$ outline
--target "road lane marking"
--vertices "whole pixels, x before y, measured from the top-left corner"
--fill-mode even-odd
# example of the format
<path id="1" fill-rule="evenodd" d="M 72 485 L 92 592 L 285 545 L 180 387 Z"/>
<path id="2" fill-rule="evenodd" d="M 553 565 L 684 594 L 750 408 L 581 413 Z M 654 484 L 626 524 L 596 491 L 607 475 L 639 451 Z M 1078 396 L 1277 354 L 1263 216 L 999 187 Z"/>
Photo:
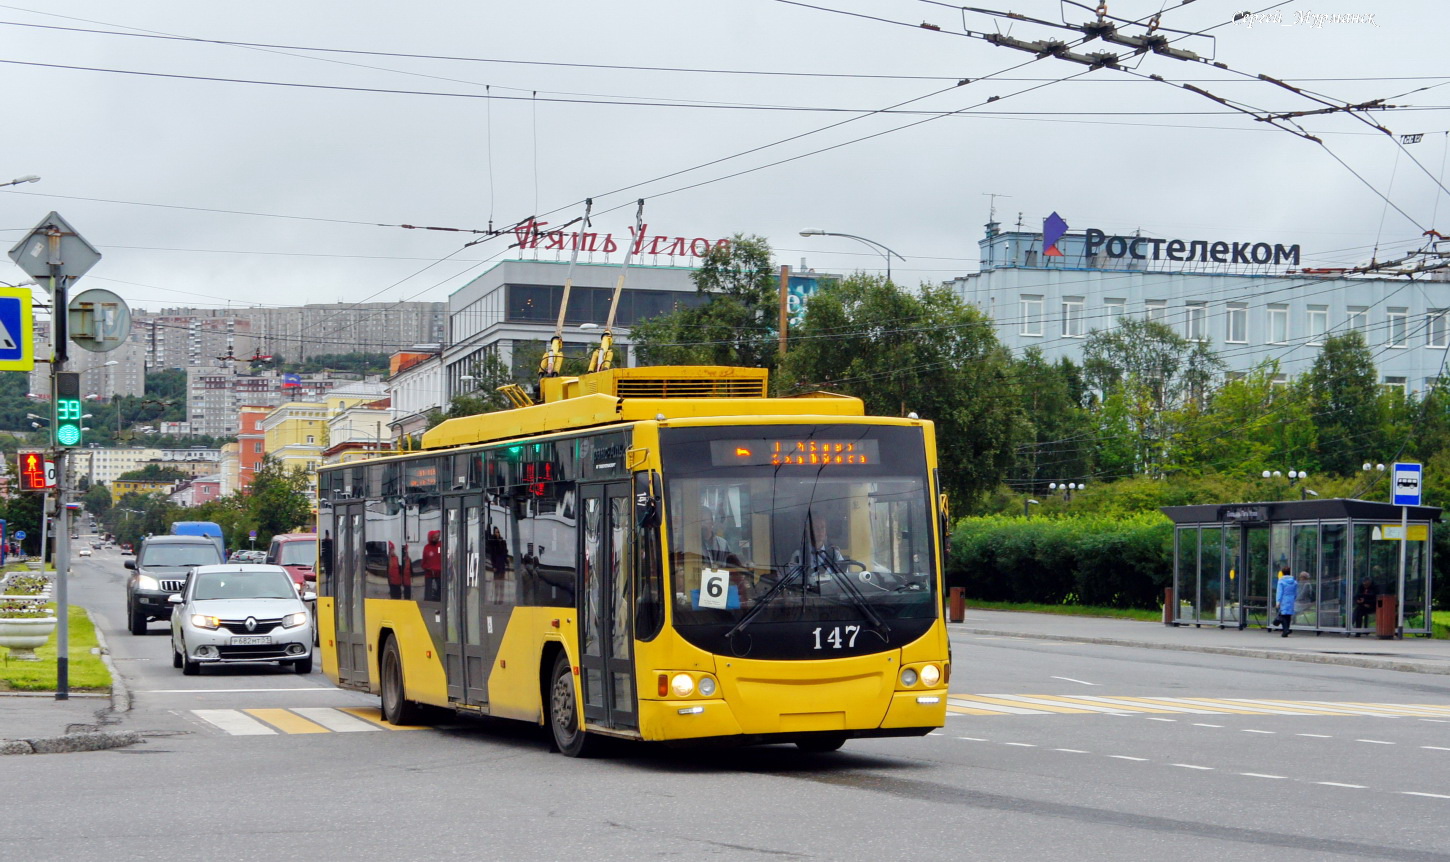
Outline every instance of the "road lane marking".
<path id="1" fill-rule="evenodd" d="M 379 731 L 378 727 L 331 708 L 293 708 L 292 711 L 334 732 L 368 732 Z"/>
<path id="2" fill-rule="evenodd" d="M 1355 741 L 1364 743 L 1386 745 L 1393 745 L 1397 743 L 1388 741 L 1365 739 L 1358 739 Z"/>
<path id="3" fill-rule="evenodd" d="M 1160 717 L 1149 717 L 1147 720 L 1163 722 L 1176 722 L 1177 719 L 1166 718 Z"/>
<path id="4" fill-rule="evenodd" d="M 264 688 L 212 689 L 199 688 L 187 689 L 157 690 L 138 690 L 131 693 L 179 693 L 197 695 L 215 693 L 244 693 L 279 692 L 283 693 L 306 692 L 342 692 L 339 688 L 315 686 L 313 687 Z"/>
<path id="5" fill-rule="evenodd" d="M 989 741 L 983 738 L 968 737 L 962 736 L 964 737 L 956 737 L 960 740 L 969 741 L 978 741 L 984 742 Z"/>
<path id="6" fill-rule="evenodd" d="M 1034 744 L 1023 743 L 1017 742 L 1008 742 L 1002 744 L 1014 747 L 1038 747 Z"/>
<path id="7" fill-rule="evenodd" d="M 1221 728 L 1225 726 L 1221 725 L 1204 723 L 1194 723 L 1193 726 L 1203 727 L 1208 728 Z"/>
<path id="8" fill-rule="evenodd" d="M 1316 782 L 1317 785 L 1336 787 L 1354 789 L 1367 789 L 1367 787 L 1363 785 L 1351 784 L 1323 781 L 1324 782 Z"/>
<path id="9" fill-rule="evenodd" d="M 1120 755 L 1109 755 L 1108 757 L 1115 759 L 1119 759 L 1136 762 L 1146 762 L 1147 758 L 1136 757 Z"/>
<path id="10" fill-rule="evenodd" d="M 1064 748 L 1057 748 L 1052 750 L 1065 753 L 1081 753 L 1086 754 L 1091 753 L 1084 750 L 1080 750 Z"/>
<path id="11" fill-rule="evenodd" d="M 1302 737 L 1330 739 L 1334 737 L 1328 735 L 1308 733 L 1298 733 L 1295 735 Z"/>
<path id="12" fill-rule="evenodd" d="M 256 708 L 244 710 L 248 714 L 288 734 L 327 733 L 331 731 L 327 728 L 285 709 L 275 708 Z"/>
<path id="13" fill-rule="evenodd" d="M 1263 730 L 1255 729 L 1241 729 L 1241 732 L 1259 734 L 1263 734 L 1272 735 L 1278 732 L 1272 731 Z"/>
<path id="14" fill-rule="evenodd" d="M 1208 771 L 1214 770 L 1213 767 L 1179 763 L 1172 763 L 1171 766 L 1195 770 Z"/>
<path id="15" fill-rule="evenodd" d="M 236 710 L 224 709 L 192 710 L 193 714 L 232 735 L 275 735 L 278 731 Z"/>
<path id="16" fill-rule="evenodd" d="M 1450 748 L 1445 747 L 1431 746 L 1420 746 L 1424 749 L 1429 750 L 1446 751 L 1450 751 Z"/>
<path id="17" fill-rule="evenodd" d="M 1029 705 L 1056 706 L 1065 706 L 1085 712 L 1114 714 L 1121 715 L 1127 714 L 1128 710 L 1095 704 L 1090 704 L 1085 701 L 1068 697 L 1044 695 L 996 695 L 1002 698 Z"/>
<path id="18" fill-rule="evenodd" d="M 1450 799 L 1450 795 L 1407 791 L 1400 791 L 1404 795 L 1409 795 L 1432 798 L 1443 799 Z"/>
<path id="19" fill-rule="evenodd" d="M 1286 776 L 1267 774 L 1244 772 L 1239 774 L 1246 777 L 1251 777 L 1269 779 L 1285 779 Z"/>
<path id="20" fill-rule="evenodd" d="M 1080 684 L 1090 686 L 1095 686 L 1099 684 L 1094 683 L 1071 678 L 1056 676 L 1051 677 L 1051 678 Z"/>

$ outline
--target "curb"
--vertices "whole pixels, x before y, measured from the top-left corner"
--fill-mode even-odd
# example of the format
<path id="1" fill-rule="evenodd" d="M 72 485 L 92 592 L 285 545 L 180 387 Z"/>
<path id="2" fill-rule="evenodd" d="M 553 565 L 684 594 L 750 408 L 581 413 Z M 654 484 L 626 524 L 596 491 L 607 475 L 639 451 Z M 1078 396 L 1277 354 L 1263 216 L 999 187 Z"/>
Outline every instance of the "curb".
<path id="1" fill-rule="evenodd" d="M 1253 648 L 1203 646 L 1184 644 L 1152 642 L 1115 638 L 1087 637 L 967 627 L 962 624 L 951 624 L 949 630 L 972 634 L 1025 637 L 1035 639 L 1187 652 L 1193 652 L 1320 664 L 1325 664 L 1426 674 L 1450 675 L 1450 663 L 1439 665 L 1429 664 L 1424 661 L 1321 653 L 1295 653 Z"/>
<path id="2" fill-rule="evenodd" d="M 0 755 L 48 754 L 103 750 L 137 744 L 143 741 L 142 734 L 133 731 L 68 734 L 64 736 L 16 740 L 0 740 Z"/>
<path id="3" fill-rule="evenodd" d="M 131 709 L 131 699 L 129 690 L 126 686 L 123 678 L 112 660 L 108 644 L 103 631 L 91 610 L 87 607 L 86 612 L 96 634 L 102 661 L 112 676 L 111 699 L 110 710 L 115 713 L 125 713 Z"/>

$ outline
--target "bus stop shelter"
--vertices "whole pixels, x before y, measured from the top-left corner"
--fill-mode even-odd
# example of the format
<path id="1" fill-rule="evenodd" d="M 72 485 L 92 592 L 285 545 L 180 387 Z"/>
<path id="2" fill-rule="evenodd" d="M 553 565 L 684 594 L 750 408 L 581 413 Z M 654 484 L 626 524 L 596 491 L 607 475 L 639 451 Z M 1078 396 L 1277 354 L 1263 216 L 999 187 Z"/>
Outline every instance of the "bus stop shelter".
<path id="1" fill-rule="evenodd" d="M 1433 526 L 1439 521 L 1441 508 L 1421 506 L 1402 507 L 1385 503 L 1343 498 L 1335 499 L 1162 507 L 1175 526 L 1173 582 L 1164 621 L 1172 625 L 1232 627 L 1270 626 L 1274 621 L 1273 601 L 1278 570 L 1287 565 L 1300 582 L 1293 627 L 1318 633 L 1367 634 L 1376 632 L 1376 614 L 1355 598 L 1374 595 L 1370 608 L 1403 608 L 1403 634 L 1428 634 L 1433 630 L 1426 603 L 1431 594 Z M 1400 579 L 1401 543 L 1405 549 L 1403 588 Z M 1408 516 L 1408 541 L 1401 535 L 1403 515 Z"/>

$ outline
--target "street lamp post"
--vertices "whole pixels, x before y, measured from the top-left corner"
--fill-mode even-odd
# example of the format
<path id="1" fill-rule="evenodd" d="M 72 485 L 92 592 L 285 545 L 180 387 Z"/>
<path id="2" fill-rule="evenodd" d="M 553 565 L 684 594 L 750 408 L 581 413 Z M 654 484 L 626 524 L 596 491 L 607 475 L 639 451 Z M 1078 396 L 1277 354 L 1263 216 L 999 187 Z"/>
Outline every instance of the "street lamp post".
<path id="1" fill-rule="evenodd" d="M 25 175 L 0 184 L 0 187 L 4 187 L 13 186 L 26 183 L 31 183 L 39 181 L 41 177 L 37 175 Z"/>
<path id="2" fill-rule="evenodd" d="M 1301 496 L 1301 500 L 1307 500 L 1309 496 L 1319 497 L 1317 493 L 1302 484 L 1308 475 L 1307 471 L 1291 469 L 1287 474 L 1291 489 L 1295 484 L 1299 484 Z M 1263 479 L 1280 478 L 1285 475 L 1279 470 L 1264 470 L 1261 474 Z"/>
<path id="3" fill-rule="evenodd" d="M 1080 491 L 1085 489 L 1085 485 L 1081 483 L 1061 483 L 1053 482 L 1049 484 L 1049 490 L 1053 492 L 1060 491 L 1064 491 L 1064 502 L 1070 502 L 1073 491 Z"/>
<path id="4" fill-rule="evenodd" d="M 885 258 L 886 268 L 886 281 L 891 282 L 891 257 L 893 256 L 905 262 L 905 258 L 881 243 L 855 235 L 814 229 L 800 231 L 799 235 L 803 237 L 818 236 L 834 236 L 854 239 L 870 246 L 882 253 Z"/>
<path id="5" fill-rule="evenodd" d="M 1038 500 L 1030 498 L 1024 498 L 1024 518 L 1030 517 L 1030 506 L 1041 504 Z"/>

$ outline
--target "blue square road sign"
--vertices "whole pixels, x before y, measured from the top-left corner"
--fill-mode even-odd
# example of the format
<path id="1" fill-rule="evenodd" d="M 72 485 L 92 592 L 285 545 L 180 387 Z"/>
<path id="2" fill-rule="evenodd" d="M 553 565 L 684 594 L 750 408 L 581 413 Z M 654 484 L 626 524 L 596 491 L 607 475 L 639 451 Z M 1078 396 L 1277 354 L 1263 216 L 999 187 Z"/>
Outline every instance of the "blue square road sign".
<path id="1" fill-rule="evenodd" d="M 1422 490 L 1423 468 L 1420 463 L 1397 462 L 1393 464 L 1392 477 L 1393 486 L 1392 495 L 1392 504 L 1402 506 L 1417 506 L 1422 505 Z"/>

